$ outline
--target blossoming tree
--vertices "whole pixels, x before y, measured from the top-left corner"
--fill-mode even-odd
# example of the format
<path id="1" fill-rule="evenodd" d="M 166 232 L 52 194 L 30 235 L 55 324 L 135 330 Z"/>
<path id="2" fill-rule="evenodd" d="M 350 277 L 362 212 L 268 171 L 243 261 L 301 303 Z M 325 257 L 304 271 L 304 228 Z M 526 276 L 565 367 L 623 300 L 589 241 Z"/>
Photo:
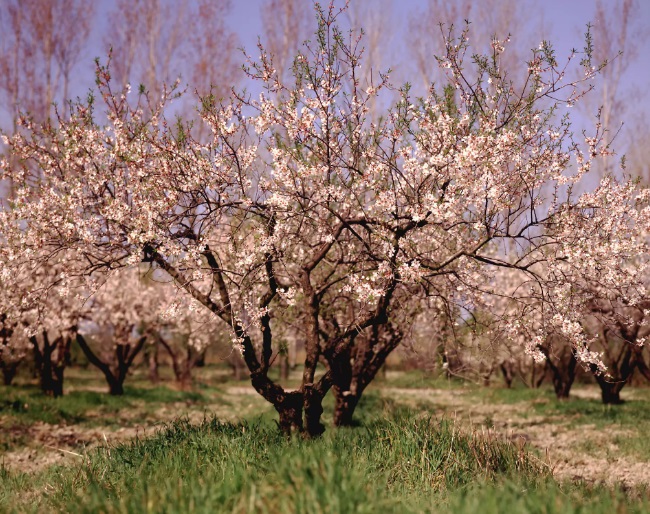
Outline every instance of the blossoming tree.
<path id="1" fill-rule="evenodd" d="M 257 99 L 243 92 L 222 103 L 213 97 L 202 98 L 202 118 L 214 135 L 208 144 L 192 140 L 190 129 L 168 124 L 163 113 L 174 92 L 165 91 L 159 103 L 145 108 L 125 92 L 112 90 L 109 69 L 98 69 L 98 84 L 108 119 L 103 125 L 96 121 L 95 102 L 78 105 L 68 120 L 40 127 L 23 119 L 23 131 L 7 142 L 25 165 L 19 168 L 3 164 L 3 176 L 18 184 L 16 198 L 0 217 L 0 231 L 9 244 L 10 260 L 45 259 L 65 249 L 74 256 L 65 262 L 70 277 L 109 272 L 145 260 L 166 271 L 183 291 L 229 327 L 249 369 L 252 386 L 277 409 L 283 431 L 300 430 L 312 436 L 322 433 L 322 399 L 334 383 L 342 387 L 337 370 L 345 364 L 358 334 L 365 330 L 391 332 L 393 302 L 410 294 L 433 295 L 453 290 L 455 302 L 464 310 L 482 303 L 486 294 L 500 294 L 490 284 L 495 268 L 515 267 L 528 277 L 550 318 L 533 336 L 541 338 L 550 327 L 570 337 L 579 360 L 598 365 L 598 356 L 588 351 L 574 308 L 587 297 L 578 293 L 586 279 L 606 284 L 621 280 L 632 283 L 638 278 L 636 270 L 622 272 L 622 262 L 645 249 L 645 240 L 635 235 L 649 221 L 644 196 L 633 185 L 604 180 L 594 193 L 576 193 L 594 157 L 609 150 L 601 133 L 587 139 L 586 151 L 573 141 L 569 121 L 555 111 L 578 100 L 584 90 L 579 82 L 569 82 L 547 43 L 534 51 L 527 66 L 528 81 L 516 91 L 499 65 L 504 44 L 495 39 L 491 56 L 474 56 L 476 71 L 466 74 L 467 37 L 449 38 L 440 64 L 448 73 L 449 84 L 420 101 L 411 99 L 406 88 L 377 124 L 367 120 L 369 102 L 390 103 L 388 76 L 364 85 L 358 75 L 362 56 L 361 38 L 338 30 L 336 8 L 318 9 L 319 30 L 294 61 L 292 83 L 286 85 L 261 46 L 259 59 L 249 59 L 247 71 L 264 90 Z M 301 318 L 306 349 L 300 388 L 288 391 L 269 377 L 269 368 L 282 350 L 273 334 L 297 318 Z M 339 327 L 333 337 L 323 337 L 324 318 L 337 318 Z M 324 374 L 316 369 L 321 356 L 327 356 L 330 366 Z M 585 57 L 586 81 L 596 72 Z M 543 260 L 549 272 L 542 275 L 534 267 Z M 347 306 L 337 303 L 344 293 Z"/>
<path id="2" fill-rule="evenodd" d="M 100 370 L 105 376 L 111 395 L 121 395 L 125 392 L 123 385 L 129 370 L 135 359 L 139 355 L 148 339 L 153 339 L 158 329 L 159 311 L 163 308 L 164 300 L 159 291 L 143 283 L 138 268 L 134 266 L 119 270 L 108 276 L 106 281 L 97 285 L 97 289 L 86 301 L 87 307 L 84 318 L 76 329 L 76 340 L 89 362 Z M 92 335 L 92 342 L 86 339 Z"/>

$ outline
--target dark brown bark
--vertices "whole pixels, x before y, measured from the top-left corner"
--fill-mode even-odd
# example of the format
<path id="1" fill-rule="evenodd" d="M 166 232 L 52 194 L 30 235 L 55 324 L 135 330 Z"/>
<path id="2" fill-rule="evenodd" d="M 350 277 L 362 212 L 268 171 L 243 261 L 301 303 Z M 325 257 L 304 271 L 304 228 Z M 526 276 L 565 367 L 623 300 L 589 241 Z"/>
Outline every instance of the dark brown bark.
<path id="1" fill-rule="evenodd" d="M 604 404 L 619 404 L 623 403 L 620 397 L 620 393 L 632 375 L 636 366 L 633 349 L 631 344 L 625 344 L 622 354 L 622 358 L 617 362 L 619 369 L 611 368 L 612 377 L 606 377 L 592 366 L 591 367 L 597 382 L 601 389 L 601 396 Z"/>
<path id="2" fill-rule="evenodd" d="M 505 361 L 501 364 L 500 368 L 507 388 L 511 389 L 514 378 L 514 364 L 510 361 Z"/>
<path id="3" fill-rule="evenodd" d="M 218 301 L 194 287 L 191 281 L 186 279 L 182 272 L 172 266 L 159 254 L 153 249 L 147 249 L 150 256 L 163 269 L 194 298 L 230 325 L 242 348 L 242 356 L 250 375 L 251 384 L 260 395 L 274 406 L 279 415 L 279 427 L 287 436 L 296 430 L 310 437 L 320 435 L 322 431 L 320 420 L 322 409 L 322 400 L 327 389 L 323 383 L 319 383 L 315 393 L 306 391 L 314 386 L 313 381 L 319 354 L 318 340 L 310 339 L 306 345 L 307 353 L 302 385 L 300 391 L 288 392 L 269 378 L 268 374 L 272 360 L 272 335 L 269 315 L 262 316 L 260 320 L 262 329 L 262 350 L 259 356 L 249 335 L 233 314 L 228 289 L 217 256 L 206 246 L 203 254 L 211 270 L 214 288 L 219 297 Z M 276 295 L 277 286 L 270 255 L 265 265 L 270 289 L 260 298 L 259 308 L 266 308 Z M 308 332 L 318 338 L 318 305 L 315 291 L 307 289 L 305 293 L 309 300 L 309 313 L 314 324 Z M 306 285 L 310 288 L 309 271 L 305 271 Z M 299 400 L 302 406 L 296 405 Z"/>
<path id="4" fill-rule="evenodd" d="M 635 349 L 636 355 L 637 368 L 641 374 L 646 380 L 650 380 L 650 368 L 643 357 L 642 348 L 638 347 Z"/>
<path id="5" fill-rule="evenodd" d="M 2 313 L 0 316 L 0 343 L 4 349 L 2 353 L 3 358 L 0 361 L 0 367 L 3 377 L 3 384 L 7 386 L 11 384 L 17 372 L 19 361 L 11 358 L 11 355 L 7 360 L 5 357 L 12 352 L 9 346 L 9 342 L 14 333 L 15 325 L 8 322 L 6 314 Z"/>
<path id="6" fill-rule="evenodd" d="M 300 390 L 303 395 L 303 407 L 305 420 L 304 425 L 305 434 L 309 437 L 318 437 L 324 432 L 324 426 L 320 421 L 323 410 L 322 405 L 322 397 L 315 386 L 314 381 L 316 368 L 319 361 L 320 355 L 319 314 L 320 303 L 319 298 L 311 284 L 310 269 L 304 268 L 302 278 L 302 288 L 306 298 L 306 313 L 305 322 L 306 326 L 305 337 L 305 360 L 302 383 Z"/>
<path id="7" fill-rule="evenodd" d="M 620 397 L 620 393 L 628 381 L 631 377 L 634 370 L 634 364 L 631 358 L 625 358 L 620 370 L 615 376 L 605 376 L 592 365 L 590 367 L 601 390 L 601 396 L 603 404 L 619 404 L 623 403 Z M 630 356 L 633 353 L 629 351 Z"/>
<path id="8" fill-rule="evenodd" d="M 353 338 L 348 349 L 334 356 L 326 352 L 325 357 L 332 374 L 333 390 L 335 398 L 334 418 L 333 422 L 335 426 L 349 426 L 354 424 L 353 416 L 365 389 L 375 378 L 384 365 L 388 356 L 398 346 L 402 339 L 402 333 L 389 323 L 371 326 L 369 332 Z"/>
<path id="9" fill-rule="evenodd" d="M 72 338 L 65 336 L 60 336 L 51 343 L 46 330 L 41 333 L 42 348 L 40 347 L 37 336 L 31 336 L 30 341 L 34 350 L 35 366 L 40 378 L 40 384 L 42 392 L 48 396 L 59 397 L 63 395 L 63 390 L 64 370 L 70 359 L 70 349 Z"/>
<path id="10" fill-rule="evenodd" d="M 11 385 L 17 373 L 18 363 L 1 363 L 2 372 L 3 378 L 3 385 L 7 386 Z"/>
<path id="11" fill-rule="evenodd" d="M 570 391 L 577 374 L 577 360 L 571 346 L 568 342 L 556 339 L 556 345 L 546 345 L 540 349 L 546 357 L 547 368 L 549 369 L 554 389 L 557 399 L 564 400 L 569 398 Z"/>
<path id="12" fill-rule="evenodd" d="M 192 371 L 204 354 L 203 352 L 197 352 L 189 345 L 183 349 L 174 349 L 168 341 L 158 335 L 158 340 L 168 353 L 172 361 L 172 367 L 176 381 L 180 389 L 185 390 L 190 390 L 192 386 Z"/>
<path id="13" fill-rule="evenodd" d="M 576 377 L 577 361 L 572 351 L 569 364 L 565 373 L 561 372 L 559 368 L 555 366 L 549 361 L 549 366 L 551 370 L 554 389 L 557 399 L 568 399 L 572 385 Z"/>
<path id="14" fill-rule="evenodd" d="M 605 380 L 597 380 L 601 389 L 601 396 L 603 404 L 609 404 L 614 405 L 623 403 L 623 401 L 620 397 L 620 393 L 622 389 L 625 384 L 622 382 L 608 382 Z"/>
<path id="15" fill-rule="evenodd" d="M 143 348 L 146 340 L 146 336 L 140 337 L 135 345 L 127 344 L 118 344 L 114 345 L 113 360 L 110 364 L 105 362 L 98 357 L 81 334 L 77 334 L 77 341 L 89 362 L 98 368 L 104 375 L 109 387 L 109 393 L 112 395 L 124 395 L 124 389 L 123 385 L 129 370 L 135 358 Z"/>
<path id="16" fill-rule="evenodd" d="M 624 402 L 620 397 L 620 392 L 628 382 L 632 379 L 635 369 L 639 369 L 642 374 L 648 373 L 642 354 L 642 348 L 636 344 L 641 330 L 644 317 L 644 312 L 650 305 L 644 303 L 631 307 L 609 302 L 595 302 L 592 309 L 600 326 L 597 333 L 604 355 L 603 359 L 609 376 L 605 377 L 595 366 L 589 366 L 600 387 L 602 400 L 606 404 L 619 404 Z"/>
<path id="17" fill-rule="evenodd" d="M 303 432 L 303 426 L 302 412 L 303 408 L 303 395 L 299 391 L 296 391 L 285 394 L 283 398 L 274 406 L 279 415 L 279 422 L 278 426 L 283 433 L 288 436 L 295 432 Z"/>

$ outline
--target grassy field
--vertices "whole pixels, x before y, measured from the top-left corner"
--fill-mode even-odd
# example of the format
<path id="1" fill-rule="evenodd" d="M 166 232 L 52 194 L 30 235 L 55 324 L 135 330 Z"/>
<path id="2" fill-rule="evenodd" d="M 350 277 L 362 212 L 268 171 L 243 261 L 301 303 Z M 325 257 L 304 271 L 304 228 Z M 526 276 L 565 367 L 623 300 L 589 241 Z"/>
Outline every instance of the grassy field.
<path id="1" fill-rule="evenodd" d="M 78 369 L 68 375 L 67 395 L 57 400 L 42 397 L 34 387 L 0 388 L 0 449 L 3 453 L 0 474 L 0 511 L 5 512 L 562 512 L 650 512 L 648 495 L 650 448 L 650 401 L 647 389 L 629 389 L 624 406 L 602 407 L 594 387 L 578 387 L 572 400 L 557 403 L 549 390 L 486 388 L 415 373 L 391 373 L 369 390 L 358 411 L 359 427 L 329 431 L 319 441 L 286 440 L 278 434 L 272 409 L 244 382 L 234 382 L 219 368 L 202 369 L 193 392 L 177 391 L 166 386 L 153 387 L 136 374 L 123 398 L 108 397 L 94 374 Z"/>

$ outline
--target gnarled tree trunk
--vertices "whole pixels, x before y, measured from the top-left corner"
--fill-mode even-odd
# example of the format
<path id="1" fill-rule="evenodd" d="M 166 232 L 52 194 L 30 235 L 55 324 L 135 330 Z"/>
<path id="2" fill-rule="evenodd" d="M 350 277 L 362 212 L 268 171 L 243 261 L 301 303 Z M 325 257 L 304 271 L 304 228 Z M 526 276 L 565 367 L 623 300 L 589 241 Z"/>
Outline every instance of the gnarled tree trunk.
<path id="1" fill-rule="evenodd" d="M 108 364 L 98 357 L 81 334 L 77 334 L 77 341 L 88 360 L 92 364 L 102 371 L 109 387 L 109 393 L 116 396 L 123 395 L 124 391 L 123 385 L 129 370 L 135 358 L 140 352 L 144 346 L 147 337 L 143 336 L 139 338 L 135 345 L 127 344 L 116 344 L 114 347 L 114 361 Z"/>
<path id="2" fill-rule="evenodd" d="M 204 358 L 205 352 L 198 352 L 189 345 L 182 349 L 174 349 L 170 343 L 159 335 L 158 340 L 165 349 L 172 360 L 172 367 L 176 381 L 180 389 L 185 390 L 190 390 L 192 385 L 192 369 L 197 366 L 200 360 Z"/>
<path id="3" fill-rule="evenodd" d="M 333 376 L 333 391 L 335 398 L 334 419 L 334 426 L 349 426 L 353 424 L 353 415 L 365 390 L 385 364 L 387 358 L 390 354 L 401 342 L 403 335 L 396 327 L 389 323 L 370 327 L 369 333 L 354 337 L 347 349 L 335 356 L 324 354 Z"/>
<path id="4" fill-rule="evenodd" d="M 34 351 L 35 363 L 40 379 L 41 391 L 48 396 L 58 397 L 63 395 L 64 370 L 70 359 L 70 349 L 72 338 L 65 335 L 61 335 L 51 342 L 46 330 L 41 332 L 42 349 L 36 336 L 31 336 L 30 339 Z"/>

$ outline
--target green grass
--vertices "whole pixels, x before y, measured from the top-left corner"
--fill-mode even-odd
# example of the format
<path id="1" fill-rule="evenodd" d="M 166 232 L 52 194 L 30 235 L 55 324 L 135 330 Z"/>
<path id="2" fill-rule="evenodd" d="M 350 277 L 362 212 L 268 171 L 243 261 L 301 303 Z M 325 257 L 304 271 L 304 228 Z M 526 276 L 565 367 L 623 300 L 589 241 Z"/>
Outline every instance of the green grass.
<path id="1" fill-rule="evenodd" d="M 552 480 L 544 464 L 526 450 L 498 440 L 462 433 L 450 422 L 434 421 L 400 410 L 384 420 L 364 413 L 365 425 L 353 429 L 330 430 L 320 440 L 284 439 L 273 424 L 261 421 L 235 424 L 222 423 L 213 419 L 194 426 L 183 419 L 172 423 L 151 438 L 93 451 L 85 463 L 72 467 L 53 467 L 35 475 L 0 471 L 0 512 L 163 512 L 168 513 L 195 512 L 342 513 L 401 512 L 548 512 L 643 512 L 650 504 L 601 487 L 593 490 L 583 486 L 560 486 Z"/>
<path id="2" fill-rule="evenodd" d="M 124 396 L 111 396 L 105 393 L 77 390 L 55 399 L 43 395 L 38 388 L 33 386 L 11 387 L 0 386 L 0 424 L 4 430 L 0 430 L 0 451 L 6 451 L 30 444 L 26 429 L 35 423 L 41 423 L 51 425 L 76 425 L 82 427 L 101 426 L 119 428 L 141 423 L 150 418 L 155 421 L 155 410 L 168 404 L 182 402 L 186 405 L 200 406 L 207 402 L 203 394 L 196 392 L 183 392 L 163 387 L 158 387 L 145 389 L 126 387 Z"/>
<path id="3" fill-rule="evenodd" d="M 73 391 L 59 398 L 53 399 L 43 395 L 37 387 L 12 387 L 0 386 L 0 415 L 9 416 L 15 420 L 28 424 L 36 422 L 41 422 L 50 424 L 67 423 L 82 423 L 91 419 L 91 412 L 95 418 L 99 415 L 110 422 L 110 416 L 118 412 L 132 407 L 137 400 L 146 404 L 153 403 L 188 402 L 200 403 L 204 401 L 203 394 L 196 392 L 177 391 L 164 386 L 144 389 L 126 387 L 124 396 L 112 396 L 105 393 L 90 391 Z"/>
<path id="4" fill-rule="evenodd" d="M 398 388 L 419 389 L 424 388 L 447 389 L 458 389 L 458 388 L 470 390 L 476 387 L 470 382 L 452 377 L 450 378 L 440 373 L 435 373 L 419 370 L 402 371 L 392 372 L 386 379 L 380 372 L 372 385 L 381 386 L 383 385 Z"/>

